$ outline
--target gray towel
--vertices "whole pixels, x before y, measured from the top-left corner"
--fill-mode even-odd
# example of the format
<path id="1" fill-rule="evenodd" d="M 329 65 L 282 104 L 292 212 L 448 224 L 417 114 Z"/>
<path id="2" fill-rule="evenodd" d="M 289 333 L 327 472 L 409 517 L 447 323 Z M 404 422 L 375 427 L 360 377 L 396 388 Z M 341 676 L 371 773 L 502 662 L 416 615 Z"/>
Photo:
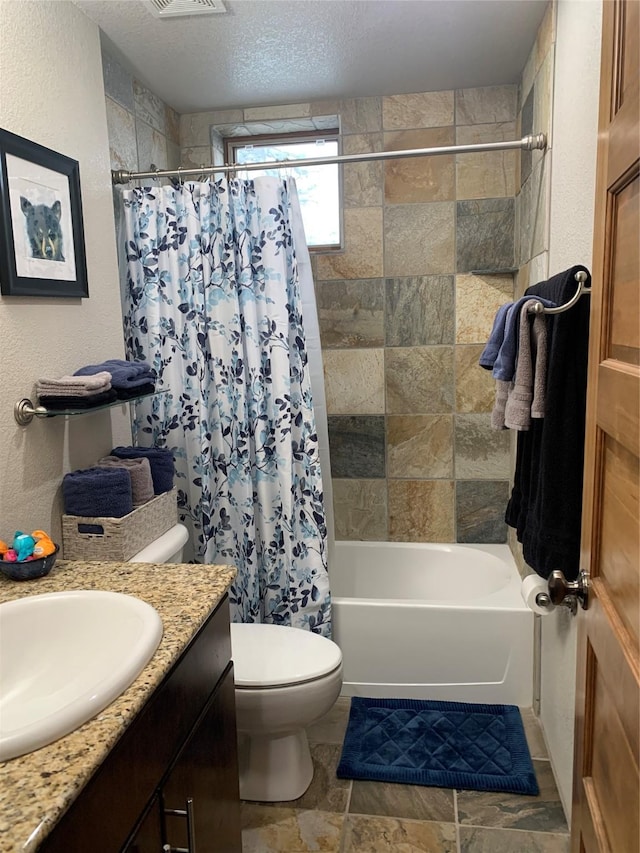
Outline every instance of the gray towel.
<path id="1" fill-rule="evenodd" d="M 544 417 L 545 376 L 546 370 L 546 323 L 544 314 L 536 313 L 531 325 L 527 311 L 536 300 L 530 300 L 521 307 L 517 364 L 513 385 L 509 392 L 505 407 L 504 422 L 507 427 L 518 430 L 529 430 L 534 410 L 537 417 Z M 536 402 L 533 404 L 535 390 Z"/>
<path id="2" fill-rule="evenodd" d="M 150 465 L 148 458 L 122 459 L 115 456 L 108 456 L 98 460 L 98 466 L 105 468 L 123 468 L 129 471 L 131 479 L 132 500 L 134 509 L 140 506 L 154 498 L 154 491 Z"/>
<path id="3" fill-rule="evenodd" d="M 89 376 L 63 376 L 58 379 L 41 378 L 36 384 L 37 396 L 63 396 L 67 397 L 72 396 L 84 397 L 107 391 L 111 388 L 111 374 L 106 371 Z"/>
<path id="4" fill-rule="evenodd" d="M 512 382 L 500 380 L 495 380 L 496 390 L 496 394 L 495 401 L 491 416 L 491 427 L 496 430 L 501 430 L 506 428 L 505 423 L 505 409 L 509 392 L 512 386 Z"/>

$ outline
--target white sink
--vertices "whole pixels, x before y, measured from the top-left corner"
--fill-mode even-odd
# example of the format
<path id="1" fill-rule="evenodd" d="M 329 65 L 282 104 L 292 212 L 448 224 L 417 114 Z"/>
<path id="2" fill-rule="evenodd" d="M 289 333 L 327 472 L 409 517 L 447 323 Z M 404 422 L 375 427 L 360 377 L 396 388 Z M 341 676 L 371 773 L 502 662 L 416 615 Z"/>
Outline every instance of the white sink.
<path id="1" fill-rule="evenodd" d="M 163 633 L 161 618 L 154 607 L 132 596 L 105 591 L 75 590 L 26 597 L 0 605 L 0 760 L 5 760 L 33 751 L 69 733 L 97 714 L 122 693 L 135 679 L 155 652 Z"/>

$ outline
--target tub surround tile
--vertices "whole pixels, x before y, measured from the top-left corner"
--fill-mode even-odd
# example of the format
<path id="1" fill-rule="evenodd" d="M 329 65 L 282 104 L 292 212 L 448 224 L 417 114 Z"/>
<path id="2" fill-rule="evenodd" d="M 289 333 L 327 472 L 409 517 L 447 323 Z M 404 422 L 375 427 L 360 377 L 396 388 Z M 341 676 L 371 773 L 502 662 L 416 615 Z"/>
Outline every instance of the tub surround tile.
<path id="1" fill-rule="evenodd" d="M 330 711 L 318 721 L 310 726 L 307 730 L 308 739 L 310 744 L 334 744 L 342 746 L 348 722 L 351 705 L 351 698 L 340 696 Z"/>
<path id="2" fill-rule="evenodd" d="M 388 467 L 387 475 L 392 478 L 421 479 L 452 478 L 453 474 L 453 417 L 449 415 L 388 415 L 387 420 Z"/>
<path id="3" fill-rule="evenodd" d="M 335 525 L 335 535 L 337 540 L 358 541 L 387 541 L 387 480 L 356 480 L 334 479 L 332 482 Z"/>
<path id="4" fill-rule="evenodd" d="M 550 190 L 550 158 L 545 158 L 533 166 L 531 174 L 523 186 L 519 198 L 518 233 L 519 257 L 519 264 L 524 263 L 547 249 L 546 241 L 548 208 L 548 201 Z"/>
<path id="5" fill-rule="evenodd" d="M 152 92 L 145 87 L 138 81 L 134 79 L 133 84 L 133 90 L 136 116 L 144 121 L 163 134 L 167 133 L 165 106 L 164 102 Z"/>
<path id="6" fill-rule="evenodd" d="M 490 371 L 480 367 L 479 358 L 484 348 L 483 343 L 455 346 L 455 365 L 456 413 L 488 413 L 492 411 L 495 399 L 495 382 Z"/>
<path id="7" fill-rule="evenodd" d="M 373 815 L 424 821 L 436 821 L 452 823 L 455 819 L 454 790 L 416 785 L 408 785 L 393 783 L 362 781 L 354 780 L 348 809 L 351 814 Z"/>
<path id="8" fill-rule="evenodd" d="M 384 346 L 384 279 L 367 279 L 365 280 L 327 281 L 317 282 L 316 289 L 318 314 L 323 348 L 380 347 Z"/>
<path id="9" fill-rule="evenodd" d="M 445 344 L 451 344 L 454 340 L 454 280 L 452 276 L 417 276 L 401 278 L 386 279 L 385 308 L 385 346 L 390 347 L 400 347 Z"/>
<path id="10" fill-rule="evenodd" d="M 532 88 L 523 104 L 520 119 L 522 136 L 528 135 L 533 133 L 533 116 L 534 94 L 534 88 Z M 529 150 L 520 150 L 520 187 L 524 184 L 531 173 L 532 163 L 532 152 Z"/>
<path id="11" fill-rule="evenodd" d="M 515 211 L 513 198 L 496 198 L 488 199 L 457 201 L 456 238 L 457 251 L 456 268 L 458 272 L 467 272 L 472 270 L 509 269 L 514 266 L 514 223 Z"/>
<path id="12" fill-rule="evenodd" d="M 534 832 L 562 833 L 568 830 L 562 806 L 549 761 L 534 760 L 533 763 L 540 790 L 539 795 L 526 797 L 511 794 L 464 791 L 457 791 L 458 820 L 461 825 L 469 825 L 526 830 Z"/>
<path id="13" fill-rule="evenodd" d="M 120 169 L 137 170 L 138 161 L 135 120 L 134 115 L 113 99 L 106 97 L 106 112 L 110 151 L 110 158 L 111 168 L 116 170 Z"/>
<path id="14" fill-rule="evenodd" d="M 384 250 L 384 274 L 391 277 L 400 276 L 415 276 L 439 274 L 450 274 L 454 267 L 454 227 L 455 207 L 453 202 L 436 202 L 423 204 L 387 205 L 385 209 Z"/>
<path id="15" fill-rule="evenodd" d="M 456 483 L 456 541 L 462 543 L 505 543 L 507 539 L 507 526 L 504 520 L 505 512 L 510 492 L 508 481 L 473 481 L 463 480 Z"/>
<path id="16" fill-rule="evenodd" d="M 132 75 L 103 48 L 102 51 L 102 63 L 105 94 L 114 100 L 127 110 L 131 112 L 135 112 L 135 104 L 133 90 L 133 80 Z"/>
<path id="17" fill-rule="evenodd" d="M 181 148 L 181 164 L 186 168 L 197 168 L 201 166 L 210 164 L 211 160 L 211 149 L 207 146 L 201 146 L 197 147 Z"/>
<path id="18" fill-rule="evenodd" d="M 518 87 L 514 85 L 502 85 L 504 86 L 483 87 L 455 90 L 456 125 L 475 125 L 479 124 L 514 121 L 516 117 Z"/>
<path id="19" fill-rule="evenodd" d="M 340 116 L 340 126 L 342 135 L 374 132 L 382 130 L 382 101 L 380 97 L 366 97 L 362 98 L 340 100 L 338 106 L 338 112 Z"/>
<path id="20" fill-rule="evenodd" d="M 441 480 L 389 480 L 388 485 L 389 519 L 389 541 L 424 542 L 452 542 L 454 538 L 454 482 Z"/>
<path id="21" fill-rule="evenodd" d="M 343 201 L 344 207 L 362 207 L 381 206 L 383 201 L 384 161 L 373 161 L 369 162 L 343 164 Z M 348 155 L 353 154 L 379 152 L 383 150 L 383 137 L 381 133 L 347 135 L 342 137 L 342 154 Z"/>
<path id="22" fill-rule="evenodd" d="M 337 478 L 360 479 L 385 478 L 385 416 L 370 416 L 329 416 L 328 423 L 330 454 L 332 475 Z"/>
<path id="23" fill-rule="evenodd" d="M 456 155 L 456 198 L 463 199 L 510 197 L 515 195 L 515 165 L 517 151 L 497 151 L 481 153 Z M 456 144 L 473 144 L 516 139 L 515 121 L 492 124 L 465 126 L 456 128 Z"/>
<path id="24" fill-rule="evenodd" d="M 160 613 L 163 625 L 163 635 L 156 652 L 132 685 L 95 717 L 71 733 L 36 751 L 0 764 L 0 788 L 11 793 L 10 825 L 0 824 L 0 846 L 4 853 L 33 853 L 99 767 L 107 755 L 179 658 L 188 644 L 225 593 L 237 572 L 231 566 L 134 564 L 125 562 L 58 561 L 50 574 L 32 584 L 18 583 L 0 576 L 0 602 L 33 595 L 66 591 L 79 588 L 104 590 L 132 595 L 147 601 Z M 162 583 L 158 584 L 158 572 L 162 573 Z"/>
<path id="25" fill-rule="evenodd" d="M 167 156 L 167 168 L 172 169 L 176 168 L 181 165 L 181 149 L 177 144 L 168 139 L 166 140 Z"/>
<path id="26" fill-rule="evenodd" d="M 491 480 L 508 479 L 511 474 L 511 430 L 498 431 L 491 429 L 489 414 L 461 414 L 455 416 L 455 477 L 459 480 Z"/>
<path id="27" fill-rule="evenodd" d="M 348 350 L 325 350 L 323 354 L 327 411 L 330 415 L 349 414 L 383 414 L 385 409 L 384 372 L 384 351 L 380 349 L 350 349 Z"/>
<path id="28" fill-rule="evenodd" d="M 180 143 L 183 148 L 188 147 L 193 147 L 210 146 L 211 142 L 211 126 L 215 123 L 214 119 L 215 113 L 211 111 L 188 114 L 182 114 L 179 121 L 180 127 Z M 238 121 L 242 121 L 242 110 L 234 111 L 239 117 Z"/>
<path id="29" fill-rule="evenodd" d="M 270 808 L 260 804 L 241 803 L 241 812 L 243 853 L 309 853 L 309 851 L 322 851 L 322 853 L 338 853 L 344 820 L 344 814 L 311 810 L 302 810 L 289 807 Z"/>
<path id="30" fill-rule="evenodd" d="M 452 90 L 445 91 L 405 94 L 386 96 L 382 98 L 382 108 L 383 126 L 385 130 L 397 130 L 439 127 L 454 124 L 454 94 Z"/>
<path id="31" fill-rule="evenodd" d="M 384 194 L 386 204 L 404 204 L 408 203 L 448 201 L 455 198 L 455 164 L 453 155 L 437 155 L 429 157 L 425 157 L 388 160 L 384 162 Z M 454 127 L 450 126 L 421 130 L 407 130 L 384 134 L 384 148 L 388 151 L 440 147 L 454 144 L 455 138 Z"/>
<path id="32" fill-rule="evenodd" d="M 445 346 L 433 347 L 388 348 L 385 353 L 385 369 L 387 414 L 431 414 L 452 412 L 454 397 L 453 380 L 453 347 Z"/>
<path id="33" fill-rule="evenodd" d="M 244 121 L 258 121 L 307 117 L 311 116 L 311 107 L 309 103 L 301 103 L 276 106 L 254 107 L 244 109 Z"/>
<path id="34" fill-rule="evenodd" d="M 369 207 L 367 208 L 348 208 L 343 211 L 344 229 L 344 251 L 328 254 L 319 254 L 317 262 L 317 272 L 320 279 L 353 279 L 378 278 L 383 276 L 383 219 L 381 207 Z"/>
<path id="35" fill-rule="evenodd" d="M 172 108 L 166 104 L 164 105 L 165 117 L 164 124 L 165 126 L 167 139 L 177 145 L 180 145 L 180 115 Z"/>
<path id="36" fill-rule="evenodd" d="M 166 137 L 159 131 L 140 119 L 136 118 L 136 132 L 138 151 L 138 161 L 140 169 L 144 171 L 150 169 L 153 164 L 153 168 L 163 169 L 167 168 L 167 154 Z"/>
<path id="37" fill-rule="evenodd" d="M 457 853 L 455 824 L 423 821 L 412 821 L 381 817 L 367 817 L 356 815 L 348 815 L 346 819 L 345 834 L 343 844 L 343 853 Z"/>
<path id="38" fill-rule="evenodd" d="M 456 344 L 485 344 L 490 334 L 497 310 L 503 304 L 513 300 L 514 283 L 512 275 L 498 276 L 456 275 Z"/>
<path id="39" fill-rule="evenodd" d="M 570 836 L 566 834 L 514 831 L 498 829 L 474 828 L 460 827 L 460 853 L 570 853 Z"/>

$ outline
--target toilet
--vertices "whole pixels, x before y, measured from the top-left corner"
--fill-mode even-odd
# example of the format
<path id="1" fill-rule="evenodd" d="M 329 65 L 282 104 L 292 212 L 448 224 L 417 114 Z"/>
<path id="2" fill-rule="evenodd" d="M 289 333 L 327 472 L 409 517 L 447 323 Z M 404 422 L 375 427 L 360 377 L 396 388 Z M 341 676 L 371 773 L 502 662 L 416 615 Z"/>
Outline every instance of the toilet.
<path id="1" fill-rule="evenodd" d="M 236 714 L 239 744 L 240 797 L 245 800 L 269 802 L 295 800 L 304 794 L 313 779 L 313 766 L 305 729 L 330 711 L 339 695 L 342 685 L 342 654 L 337 643 L 306 630 L 276 625 L 232 623 L 230 627 L 235 686 Z M 187 527 L 177 524 L 132 557 L 129 562 L 179 563 L 188 537 Z"/>
<path id="2" fill-rule="evenodd" d="M 241 624 L 231 623 L 231 639 L 234 668 L 237 726 L 239 735 L 240 797 L 245 800 L 270 802 L 294 800 L 303 795 L 313 779 L 313 766 L 305 729 L 330 711 L 339 695 L 342 685 L 342 654 L 339 647 L 331 640 L 303 629 L 265 624 Z"/>

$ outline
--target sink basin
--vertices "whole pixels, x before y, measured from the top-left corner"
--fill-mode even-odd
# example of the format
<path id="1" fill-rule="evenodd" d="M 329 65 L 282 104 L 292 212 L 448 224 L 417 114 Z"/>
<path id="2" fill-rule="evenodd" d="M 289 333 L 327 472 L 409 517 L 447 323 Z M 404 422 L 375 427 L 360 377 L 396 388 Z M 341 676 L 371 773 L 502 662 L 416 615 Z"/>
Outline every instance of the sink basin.
<path id="1" fill-rule="evenodd" d="M 26 597 L 0 605 L 0 760 L 5 760 L 33 751 L 69 733 L 100 712 L 132 683 L 153 655 L 162 637 L 162 621 L 156 610 L 148 604 L 132 596 L 105 591 L 75 590 Z"/>

